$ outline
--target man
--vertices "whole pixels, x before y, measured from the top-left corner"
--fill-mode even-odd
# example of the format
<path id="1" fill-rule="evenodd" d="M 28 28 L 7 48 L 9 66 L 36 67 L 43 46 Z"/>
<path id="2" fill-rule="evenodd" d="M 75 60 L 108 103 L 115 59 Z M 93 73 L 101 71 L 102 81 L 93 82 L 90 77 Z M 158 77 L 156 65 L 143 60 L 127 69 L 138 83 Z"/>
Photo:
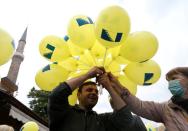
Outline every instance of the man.
<path id="1" fill-rule="evenodd" d="M 120 95 L 125 102 L 130 106 L 131 111 L 136 114 L 153 121 L 163 123 L 165 126 L 166 130 L 171 131 L 188 131 L 188 67 L 178 67 L 171 70 L 166 74 L 166 78 L 168 82 L 168 88 L 172 94 L 173 95 L 171 99 L 167 102 L 160 103 L 149 101 L 143 101 L 139 99 L 135 96 L 130 93 L 126 87 L 123 87 L 119 81 L 110 73 L 109 72 L 108 76 L 113 86 Z"/>
<path id="2" fill-rule="evenodd" d="M 85 74 L 75 78 L 70 79 L 65 82 L 60 84 L 58 87 L 53 90 L 49 98 L 49 107 L 48 105 L 49 117 L 50 131 L 105 131 L 109 130 L 109 131 L 113 130 L 120 131 L 125 127 L 126 127 L 127 131 L 131 131 L 130 128 L 132 126 L 133 120 L 131 113 L 125 103 L 113 88 L 109 84 L 109 86 L 104 88 L 108 91 L 111 96 L 113 101 L 115 102 L 114 106 L 117 111 L 113 113 L 99 114 L 98 114 L 91 109 L 96 105 L 96 104 L 98 100 L 98 91 L 95 83 L 91 82 L 83 83 L 88 79 L 102 75 L 104 72 L 104 68 L 94 67 L 92 69 Z M 79 105 L 71 106 L 69 105 L 68 100 L 68 96 L 78 87 L 80 87 L 77 94 L 79 102 Z"/>

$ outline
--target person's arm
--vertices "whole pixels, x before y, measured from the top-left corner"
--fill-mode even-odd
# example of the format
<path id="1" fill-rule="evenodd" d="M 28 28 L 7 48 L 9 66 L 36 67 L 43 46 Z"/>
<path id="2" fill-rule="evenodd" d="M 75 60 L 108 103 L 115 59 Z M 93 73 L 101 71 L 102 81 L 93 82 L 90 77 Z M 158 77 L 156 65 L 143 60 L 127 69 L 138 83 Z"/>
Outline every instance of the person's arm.
<path id="1" fill-rule="evenodd" d="M 119 95 L 114 89 L 111 84 L 110 79 L 109 81 L 108 75 L 109 74 L 105 73 L 101 75 L 97 78 L 97 82 L 103 86 L 109 93 L 111 97 L 113 102 L 113 106 L 114 110 L 118 110 L 125 106 L 126 106 L 126 104 Z"/>
<path id="2" fill-rule="evenodd" d="M 104 73 L 104 69 L 100 67 L 93 67 L 93 68 L 89 70 L 86 74 L 81 75 L 81 76 L 70 79 L 65 82 L 70 86 L 70 87 L 72 91 L 78 87 L 84 82 L 89 79 L 95 77 Z"/>
<path id="3" fill-rule="evenodd" d="M 50 130 L 56 130 L 55 127 L 56 129 L 58 124 L 59 126 L 59 122 L 64 118 L 68 111 L 70 111 L 70 106 L 68 102 L 68 97 L 72 92 L 71 88 L 69 86 L 65 81 L 64 83 L 62 83 L 53 90 L 49 96 L 48 104 L 48 108 L 49 122 Z"/>
<path id="4" fill-rule="evenodd" d="M 112 82 L 112 85 L 119 94 L 124 101 L 129 105 L 132 112 L 138 115 L 151 120 L 158 122 L 163 122 L 165 115 L 164 117 L 164 112 L 165 104 L 152 102 L 153 101 L 143 101 L 139 99 L 135 96 L 130 93 L 128 89 L 122 85 L 121 84 L 117 79 L 116 77 L 111 74 L 109 74 L 110 81 Z"/>
<path id="5" fill-rule="evenodd" d="M 165 112 L 164 113 L 165 109 L 164 111 L 165 107 L 165 104 L 163 103 L 158 103 L 151 101 L 143 101 L 138 98 L 135 96 L 131 94 L 127 95 L 126 90 L 124 91 L 126 92 L 121 94 L 123 100 L 127 102 L 127 103 L 130 107 L 131 111 L 136 114 L 145 118 L 152 120 L 156 122 L 164 122 Z"/>

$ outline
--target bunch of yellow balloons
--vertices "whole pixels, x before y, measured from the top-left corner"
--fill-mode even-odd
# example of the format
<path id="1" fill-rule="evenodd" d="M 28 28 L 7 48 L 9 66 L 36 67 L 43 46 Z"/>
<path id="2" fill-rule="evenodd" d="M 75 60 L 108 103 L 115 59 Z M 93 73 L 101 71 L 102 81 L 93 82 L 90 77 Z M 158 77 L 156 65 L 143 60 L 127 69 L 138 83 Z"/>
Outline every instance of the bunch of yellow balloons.
<path id="1" fill-rule="evenodd" d="M 8 33 L 2 29 L 0 27 L 0 66 L 8 62 L 12 56 L 14 52 L 15 48 L 14 42 L 12 37 L 11 37 L 9 33 Z"/>
<path id="2" fill-rule="evenodd" d="M 90 17 L 82 15 L 74 16 L 70 21 L 67 30 L 67 35 L 63 38 L 56 36 L 51 35 L 44 37 L 41 41 L 39 45 L 39 50 L 41 55 L 52 63 L 39 70 L 35 77 L 36 83 L 41 89 L 49 91 L 53 90 L 57 85 L 66 80 L 80 75 L 86 72 L 94 66 L 103 66 L 105 70 L 110 72 L 117 76 L 120 82 L 126 87 L 135 95 L 137 91 L 137 85 L 150 85 L 156 82 L 160 77 L 161 72 L 160 67 L 155 61 L 150 59 L 157 53 L 158 46 L 158 42 L 156 37 L 151 33 L 146 31 L 142 31 L 130 33 L 130 19 L 125 9 L 119 6 L 114 5 L 106 8 L 101 11 L 94 25 L 93 21 Z M 75 104 L 76 100 L 76 90 L 71 97 L 70 95 L 69 103 Z"/>

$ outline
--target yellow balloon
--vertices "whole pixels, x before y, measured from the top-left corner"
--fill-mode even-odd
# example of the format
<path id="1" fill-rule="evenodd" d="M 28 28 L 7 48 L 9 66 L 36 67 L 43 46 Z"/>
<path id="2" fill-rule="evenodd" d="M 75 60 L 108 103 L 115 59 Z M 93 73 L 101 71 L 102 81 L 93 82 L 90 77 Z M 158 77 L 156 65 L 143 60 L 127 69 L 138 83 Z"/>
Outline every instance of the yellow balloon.
<path id="1" fill-rule="evenodd" d="M 105 63 L 104 59 L 108 59 L 110 58 L 105 58 L 105 52 L 107 51 L 105 47 L 103 46 L 96 40 L 96 42 L 92 48 L 90 52 L 91 52 L 91 54 L 94 59 L 95 65 L 98 66 L 104 66 L 104 61 Z"/>
<path id="2" fill-rule="evenodd" d="M 79 57 L 77 62 L 79 63 L 77 64 L 83 65 L 88 67 L 92 67 L 97 65 L 97 62 L 95 56 L 92 55 L 90 51 L 91 50 L 85 50 L 83 55 L 82 55 Z"/>
<path id="3" fill-rule="evenodd" d="M 90 67 L 82 64 L 80 64 L 77 66 L 77 70 L 82 70 L 80 71 L 84 70 L 87 71 L 91 69 L 92 67 L 91 65 Z"/>
<path id="4" fill-rule="evenodd" d="M 90 62 L 89 64 L 85 55 L 80 55 L 82 56 L 79 56 L 78 60 L 77 58 L 78 65 L 84 65 L 89 67 L 93 65 L 90 65 Z"/>
<path id="5" fill-rule="evenodd" d="M 68 27 L 68 35 L 73 43 L 82 48 L 88 49 L 92 49 L 91 48 L 95 42 L 96 39 L 95 36 L 94 24 L 92 20 L 88 17 L 83 15 L 77 15 L 79 16 L 74 16 L 70 21 Z"/>
<path id="6" fill-rule="evenodd" d="M 121 65 L 126 65 L 130 62 L 129 61 L 120 55 L 120 52 L 121 46 L 122 45 L 118 46 L 108 49 L 107 54 L 110 54 L 112 57 L 112 59 Z"/>
<path id="7" fill-rule="evenodd" d="M 41 41 L 39 45 L 39 48 L 40 54 L 48 60 L 54 62 L 58 62 L 63 60 L 71 56 L 68 45 L 64 40 L 64 39 L 61 38 L 56 36 L 50 35 L 45 37 L 41 40 Z"/>
<path id="8" fill-rule="evenodd" d="M 66 70 L 66 69 L 61 66 L 57 64 L 53 64 L 55 63 L 48 65 L 38 72 L 35 77 L 35 81 L 38 87 L 42 89 L 43 90 L 47 91 L 51 91 L 62 82 L 64 82 L 68 77 L 69 73 L 70 72 Z"/>
<path id="9" fill-rule="evenodd" d="M 150 59 L 154 56 L 157 51 L 158 47 L 158 43 L 157 39 L 152 33 L 144 31 L 139 31 L 141 32 L 135 32 L 129 35 L 125 43 L 121 45 L 120 55 L 127 59 L 128 60 L 135 62 L 142 62 Z"/>
<path id="10" fill-rule="evenodd" d="M 68 98 L 69 104 L 73 106 L 77 103 L 77 97 L 78 87 L 77 89 L 72 92 L 72 93 Z"/>
<path id="11" fill-rule="evenodd" d="M 86 70 L 79 70 L 78 68 L 78 70 L 70 73 L 68 78 L 70 79 L 71 78 L 77 77 L 86 73 L 88 71 Z"/>
<path id="12" fill-rule="evenodd" d="M 118 46 L 111 48 L 107 50 L 107 54 L 111 54 L 112 58 L 113 59 L 118 56 L 119 56 L 119 51 L 121 47 L 122 46 Z"/>
<path id="13" fill-rule="evenodd" d="M 71 57 L 67 58 L 67 59 L 60 62 L 58 62 L 58 65 L 62 66 L 64 68 L 69 71 L 75 71 L 77 69 L 78 63 L 76 59 L 77 58 Z"/>
<path id="14" fill-rule="evenodd" d="M 99 58 L 95 57 L 96 65 L 99 67 L 104 66 L 103 59 L 103 57 Z"/>
<path id="15" fill-rule="evenodd" d="M 123 57 L 122 56 L 118 56 L 114 58 L 115 61 L 121 65 L 126 65 L 130 63 L 130 61 L 129 61 Z"/>
<path id="16" fill-rule="evenodd" d="M 115 61 L 111 61 L 107 67 L 104 69 L 108 72 L 109 72 L 113 73 L 115 76 L 119 76 L 121 72 L 121 68 L 120 64 Z"/>
<path id="17" fill-rule="evenodd" d="M 87 63 L 91 66 L 96 66 L 96 62 L 95 59 L 90 50 L 85 50 L 84 55 L 88 62 Z"/>
<path id="18" fill-rule="evenodd" d="M 148 60 L 148 61 L 140 63 L 133 62 L 127 65 L 124 71 L 128 78 L 134 82 L 135 83 L 139 85 L 150 85 L 158 81 L 159 77 L 160 79 L 161 71 L 160 66 L 154 61 L 152 60 Z"/>
<path id="19" fill-rule="evenodd" d="M 66 37 L 65 35 L 64 39 L 68 45 L 70 52 L 72 56 L 78 56 L 83 54 L 84 53 L 84 49 L 79 47 L 79 46 L 76 45 L 72 43 L 72 42 L 67 35 Z"/>
<path id="20" fill-rule="evenodd" d="M 102 46 L 96 39 L 96 41 L 91 50 L 92 55 L 96 57 L 96 58 L 100 58 L 104 57 L 106 49 L 104 46 Z"/>
<path id="21" fill-rule="evenodd" d="M 113 60 L 111 55 L 107 54 L 103 59 L 102 61 L 102 65 L 105 69 L 112 63 L 112 59 Z"/>
<path id="22" fill-rule="evenodd" d="M 21 127 L 20 131 L 39 131 L 39 127 L 37 123 L 32 121 L 30 121 L 26 123 Z"/>
<path id="23" fill-rule="evenodd" d="M 7 32 L 0 28 L 0 65 L 2 65 L 9 61 L 12 56 L 14 52 L 15 47 L 13 39 Z"/>
<path id="24" fill-rule="evenodd" d="M 102 45 L 103 45 L 107 48 L 117 46 L 124 43 L 130 31 L 130 20 L 128 14 L 122 7 L 118 6 L 114 5 L 116 6 L 112 6 L 108 7 L 101 11 L 95 23 L 96 27 L 95 29 L 96 37 Z"/>
<path id="25" fill-rule="evenodd" d="M 118 78 L 118 79 L 122 85 L 128 89 L 131 93 L 131 94 L 136 95 L 137 91 L 137 85 L 132 81 L 124 74 L 125 75 L 120 75 Z"/>

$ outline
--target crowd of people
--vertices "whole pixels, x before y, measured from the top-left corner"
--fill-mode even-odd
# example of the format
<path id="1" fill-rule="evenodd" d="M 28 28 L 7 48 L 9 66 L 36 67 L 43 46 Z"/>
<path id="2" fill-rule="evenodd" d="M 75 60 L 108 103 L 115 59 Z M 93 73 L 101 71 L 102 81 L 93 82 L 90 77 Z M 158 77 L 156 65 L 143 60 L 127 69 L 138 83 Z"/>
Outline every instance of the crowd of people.
<path id="1" fill-rule="evenodd" d="M 169 101 L 163 103 L 159 103 L 150 101 L 143 101 L 131 94 L 129 90 L 121 84 L 115 76 L 111 73 L 106 71 L 101 67 L 94 67 L 85 74 L 78 77 L 73 78 L 61 83 L 54 89 L 49 97 L 48 109 L 49 119 L 49 125 L 50 131 L 146 131 L 146 128 L 143 123 L 139 116 L 157 122 L 163 123 L 167 131 L 188 131 L 188 69 L 187 67 L 179 67 L 171 70 L 167 73 L 166 78 L 169 84 L 168 87 L 173 96 Z M 98 98 L 98 92 L 97 85 L 101 85 L 107 90 L 110 95 L 113 112 L 99 114 L 91 109 L 97 104 Z M 74 106 L 70 106 L 68 102 L 68 96 L 78 87 L 79 87 L 77 95 L 79 103 Z M 96 82 L 87 81 L 92 78 L 96 78 Z M 132 112 L 137 115 L 132 115 L 131 111 Z"/>

